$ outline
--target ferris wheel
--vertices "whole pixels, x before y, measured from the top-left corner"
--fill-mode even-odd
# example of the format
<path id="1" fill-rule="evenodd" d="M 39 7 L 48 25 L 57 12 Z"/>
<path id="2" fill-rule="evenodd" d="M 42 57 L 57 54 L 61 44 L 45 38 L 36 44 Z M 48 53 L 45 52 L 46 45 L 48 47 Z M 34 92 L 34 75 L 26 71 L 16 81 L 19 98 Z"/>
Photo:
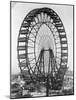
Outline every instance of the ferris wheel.
<path id="1" fill-rule="evenodd" d="M 18 54 L 18 59 L 19 65 L 21 72 L 25 72 L 28 71 L 32 79 L 37 81 L 40 78 L 37 78 L 41 75 L 44 75 L 48 73 L 48 71 L 45 70 L 47 69 L 43 67 L 41 68 L 46 60 L 43 60 L 43 58 L 46 54 L 50 55 L 50 63 L 51 63 L 49 72 L 52 73 L 52 76 L 51 81 L 53 85 L 52 86 L 53 88 L 59 86 L 55 84 L 55 86 L 54 87 L 54 83 L 58 83 L 59 85 L 63 82 L 60 82 L 63 80 L 65 72 L 66 72 L 68 59 L 68 47 L 66 34 L 64 26 L 60 18 L 54 10 L 44 7 L 46 8 L 38 8 L 31 11 L 30 11 L 24 19 L 22 23 L 19 31 L 18 40 L 17 50 Z M 48 43 L 46 44 L 46 41 L 50 41 Z M 48 30 L 50 31 L 46 31 L 46 27 Z M 48 44 L 49 44 L 48 46 L 46 45 Z M 48 53 L 46 52 L 47 50 L 48 52 Z M 41 29 L 42 27 L 42 31 Z"/>

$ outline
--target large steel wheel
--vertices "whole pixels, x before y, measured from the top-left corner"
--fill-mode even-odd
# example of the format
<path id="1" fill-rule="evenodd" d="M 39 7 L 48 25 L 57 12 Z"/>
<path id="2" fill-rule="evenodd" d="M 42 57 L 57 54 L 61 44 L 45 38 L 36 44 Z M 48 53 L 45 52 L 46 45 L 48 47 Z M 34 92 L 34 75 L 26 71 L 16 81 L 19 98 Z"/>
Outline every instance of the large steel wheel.
<path id="1" fill-rule="evenodd" d="M 22 73 L 26 71 L 26 70 L 28 71 L 30 75 L 33 80 L 35 79 L 37 82 L 38 78 L 38 74 L 39 76 L 40 72 L 43 73 L 38 69 L 40 69 L 39 66 L 39 61 L 38 57 L 40 53 L 38 54 L 37 55 L 37 50 L 38 50 L 36 42 L 37 40 L 37 36 L 41 26 L 44 25 L 46 25 L 50 30 L 52 34 L 54 42 L 55 48 L 53 49 L 54 55 L 54 65 L 55 67 L 53 71 L 52 72 L 51 81 L 53 90 L 54 89 L 60 89 L 62 85 L 62 83 L 64 76 L 65 73 L 67 68 L 68 53 L 68 49 L 66 33 L 62 22 L 60 18 L 57 14 L 56 12 L 51 9 L 47 8 L 37 8 L 39 9 L 35 9 L 31 11 L 30 11 L 24 19 L 21 25 L 18 38 L 18 48 L 17 46 L 18 56 L 19 66 Z M 61 85 L 60 86 L 60 87 L 57 86 Z"/>

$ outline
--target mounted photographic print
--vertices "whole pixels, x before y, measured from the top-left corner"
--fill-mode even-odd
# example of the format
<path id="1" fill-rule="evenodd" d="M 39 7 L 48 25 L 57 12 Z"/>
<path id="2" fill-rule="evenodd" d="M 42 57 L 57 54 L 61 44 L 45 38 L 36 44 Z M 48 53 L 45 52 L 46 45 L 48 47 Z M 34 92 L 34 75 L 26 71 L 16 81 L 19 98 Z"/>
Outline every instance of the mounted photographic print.
<path id="1" fill-rule="evenodd" d="M 10 98 L 14 99 L 19 98 L 24 98 L 43 97 L 61 96 L 70 95 L 74 95 L 74 37 L 74 5 L 65 4 L 60 4 L 40 3 L 34 3 L 15 1 L 11 1 L 10 4 L 10 49 L 11 53 L 10 58 L 11 58 L 10 63 L 11 61 L 10 72 Z"/>

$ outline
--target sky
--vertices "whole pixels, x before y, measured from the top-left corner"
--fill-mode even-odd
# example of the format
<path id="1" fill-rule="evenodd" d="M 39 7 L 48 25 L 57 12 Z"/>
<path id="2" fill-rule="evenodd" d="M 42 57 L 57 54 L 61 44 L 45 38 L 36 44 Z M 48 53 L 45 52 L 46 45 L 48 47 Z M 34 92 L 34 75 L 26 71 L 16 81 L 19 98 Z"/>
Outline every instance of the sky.
<path id="1" fill-rule="evenodd" d="M 73 70 L 73 6 L 59 5 L 42 4 L 24 3 L 18 3 L 12 2 L 11 7 L 11 17 L 12 15 L 11 20 L 11 38 L 12 36 L 11 43 L 11 47 L 12 45 L 11 51 L 12 49 L 11 55 L 12 59 L 11 59 L 12 61 L 11 66 L 11 70 L 12 74 L 16 74 L 16 73 L 20 72 L 20 70 L 18 66 L 17 51 L 17 41 L 20 27 L 22 22 L 25 17 L 29 12 L 30 11 L 36 8 L 38 8 L 47 7 L 52 9 L 58 14 L 62 21 L 64 25 L 67 37 L 68 43 L 68 64 L 69 70 Z"/>

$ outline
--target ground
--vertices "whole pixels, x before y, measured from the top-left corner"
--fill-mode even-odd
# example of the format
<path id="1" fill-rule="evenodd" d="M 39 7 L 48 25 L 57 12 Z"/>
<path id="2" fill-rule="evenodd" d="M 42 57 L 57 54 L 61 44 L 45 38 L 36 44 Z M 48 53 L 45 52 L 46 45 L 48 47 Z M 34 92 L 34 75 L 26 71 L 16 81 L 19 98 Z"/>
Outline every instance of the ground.
<path id="1" fill-rule="evenodd" d="M 18 98 L 22 97 L 20 98 L 25 97 L 25 98 L 30 97 L 28 98 L 32 97 L 45 96 L 46 96 L 46 86 L 45 82 L 41 82 L 39 85 L 38 82 L 35 84 L 29 79 L 29 75 L 26 75 L 25 81 L 20 78 L 19 75 L 21 74 L 16 74 L 18 75 L 14 75 L 12 76 L 11 87 L 11 98 Z M 49 87 L 49 92 L 48 96 L 54 96 L 57 95 L 55 96 L 59 95 L 57 96 L 62 95 L 73 95 L 74 94 L 73 79 L 73 73 L 71 71 L 67 71 L 64 77 L 63 85 L 61 90 L 51 90 Z"/>

